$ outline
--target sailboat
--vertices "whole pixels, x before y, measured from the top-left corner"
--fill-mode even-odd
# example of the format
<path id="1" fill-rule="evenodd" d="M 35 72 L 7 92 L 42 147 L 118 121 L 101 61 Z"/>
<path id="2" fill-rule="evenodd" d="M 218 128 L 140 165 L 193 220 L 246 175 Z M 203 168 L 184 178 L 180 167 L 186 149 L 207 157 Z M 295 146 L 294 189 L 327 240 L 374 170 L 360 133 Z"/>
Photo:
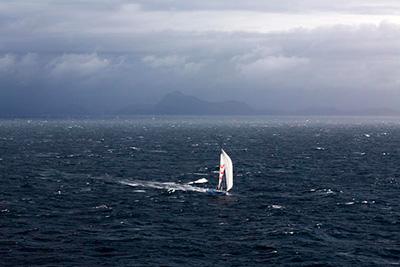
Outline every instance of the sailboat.
<path id="1" fill-rule="evenodd" d="M 216 189 L 208 189 L 207 192 L 208 193 L 212 195 L 227 195 L 229 190 L 231 190 L 233 186 L 233 166 L 231 158 L 228 155 L 223 149 L 221 149 L 220 160 L 218 183 L 218 185 Z"/>

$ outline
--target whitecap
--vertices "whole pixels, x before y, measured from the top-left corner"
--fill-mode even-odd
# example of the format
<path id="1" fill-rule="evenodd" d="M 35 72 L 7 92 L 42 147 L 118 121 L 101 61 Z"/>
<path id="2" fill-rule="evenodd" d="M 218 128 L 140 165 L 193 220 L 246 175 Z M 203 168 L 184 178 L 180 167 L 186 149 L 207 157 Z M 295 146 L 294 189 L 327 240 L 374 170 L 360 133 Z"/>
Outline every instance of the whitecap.
<path id="1" fill-rule="evenodd" d="M 140 193 L 144 193 L 147 191 L 143 190 L 135 190 L 133 192 Z"/>
<path id="2" fill-rule="evenodd" d="M 187 183 L 188 185 L 195 184 L 201 184 L 206 183 L 209 181 L 205 178 L 202 178 L 198 179 L 198 180 Z"/>
<path id="3" fill-rule="evenodd" d="M 310 192 L 316 192 L 320 194 L 327 195 L 331 194 L 335 194 L 335 193 L 332 189 L 328 188 L 329 189 L 310 189 Z"/>
<path id="4" fill-rule="evenodd" d="M 103 205 L 99 205 L 94 208 L 96 209 L 113 209 L 105 204 L 101 204 Z"/>
<path id="5" fill-rule="evenodd" d="M 363 152 L 354 152 L 354 154 L 363 156 L 364 155 L 367 153 Z"/>
<path id="6" fill-rule="evenodd" d="M 333 194 L 334 192 L 330 189 L 329 189 L 325 191 L 327 192 L 325 193 L 329 194 Z"/>

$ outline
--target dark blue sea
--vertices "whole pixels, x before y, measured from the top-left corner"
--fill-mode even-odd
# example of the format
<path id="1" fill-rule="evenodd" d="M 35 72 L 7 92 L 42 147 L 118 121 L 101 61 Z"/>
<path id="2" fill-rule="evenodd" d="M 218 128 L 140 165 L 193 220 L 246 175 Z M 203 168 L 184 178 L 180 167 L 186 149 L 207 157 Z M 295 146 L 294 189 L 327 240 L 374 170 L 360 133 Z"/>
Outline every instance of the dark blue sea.
<path id="1" fill-rule="evenodd" d="M 400 118 L 270 117 L 133 117 L 135 118 L 58 120 L 54 119 L 12 120 L 0 120 L 0 266 L 385 266 L 400 265 Z M 234 165 L 234 188 L 228 196 L 210 196 L 204 192 L 204 188 L 214 188 L 217 182 L 220 148 L 229 153 Z M 204 177 L 210 182 L 203 184 L 186 184 Z"/>

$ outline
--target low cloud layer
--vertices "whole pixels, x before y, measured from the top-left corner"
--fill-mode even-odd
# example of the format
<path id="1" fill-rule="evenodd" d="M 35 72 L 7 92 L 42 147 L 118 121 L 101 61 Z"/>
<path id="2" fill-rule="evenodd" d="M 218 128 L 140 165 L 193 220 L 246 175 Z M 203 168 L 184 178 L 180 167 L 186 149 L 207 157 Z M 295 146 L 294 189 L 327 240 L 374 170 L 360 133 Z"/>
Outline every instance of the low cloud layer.
<path id="1" fill-rule="evenodd" d="M 108 112 L 128 106 L 155 102 L 168 92 L 178 90 L 209 100 L 242 100 L 258 108 L 292 110 L 311 107 L 335 107 L 345 109 L 380 108 L 397 108 L 400 98 L 400 23 L 395 16 L 400 10 L 399 1 L 333 1 L 329 4 L 322 4 L 318 1 L 282 1 L 252 1 L 251 5 L 238 1 L 204 1 L 191 3 L 184 1 L 105 1 L 72 1 L 46 2 L 24 1 L 20 2 L 4 1 L 0 4 L 0 112 L 18 113 L 51 112 L 56 109 L 67 109 L 78 106 L 82 111 Z"/>

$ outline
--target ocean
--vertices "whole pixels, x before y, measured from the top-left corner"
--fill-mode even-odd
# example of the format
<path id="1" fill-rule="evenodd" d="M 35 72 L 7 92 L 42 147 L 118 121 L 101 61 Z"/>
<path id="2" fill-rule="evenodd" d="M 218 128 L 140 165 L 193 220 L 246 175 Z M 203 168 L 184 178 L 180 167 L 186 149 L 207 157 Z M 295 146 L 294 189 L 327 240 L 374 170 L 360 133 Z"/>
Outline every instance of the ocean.
<path id="1" fill-rule="evenodd" d="M 54 119 L 0 120 L 0 266 L 356 266 L 383 266 L 400 265 L 400 118 L 374 117 L 134 117 L 130 118 L 58 120 Z M 234 187 L 228 196 L 209 196 L 204 188 L 216 188 L 218 174 L 219 155 L 221 147 L 229 154 L 234 163 Z M 187 184 L 202 178 L 209 180 L 204 184 Z"/>

